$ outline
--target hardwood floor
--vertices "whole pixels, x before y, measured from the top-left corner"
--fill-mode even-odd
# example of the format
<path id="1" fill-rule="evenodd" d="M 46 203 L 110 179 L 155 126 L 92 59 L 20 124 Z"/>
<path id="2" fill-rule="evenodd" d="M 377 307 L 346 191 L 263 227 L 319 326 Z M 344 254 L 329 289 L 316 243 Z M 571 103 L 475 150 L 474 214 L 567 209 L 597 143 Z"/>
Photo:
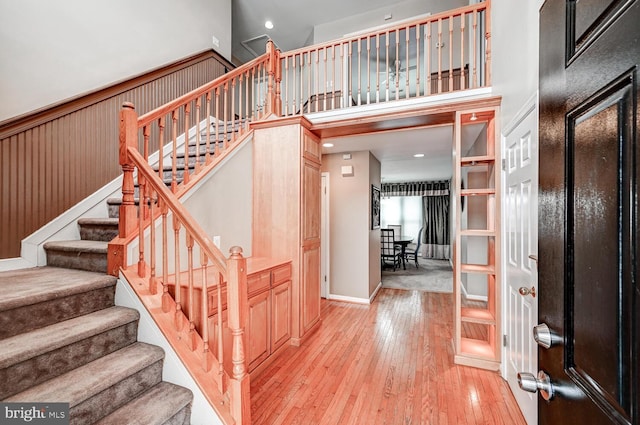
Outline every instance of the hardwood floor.
<path id="1" fill-rule="evenodd" d="M 487 424 L 519 425 L 525 423 L 507 384 L 497 373 L 453 364 L 452 332 L 453 294 L 382 289 L 373 304 L 368 306 L 323 300 L 322 309 L 323 322 L 319 330 L 300 347 L 290 347 L 272 364 L 251 382 L 252 424 L 436 424 L 440 425 Z"/>

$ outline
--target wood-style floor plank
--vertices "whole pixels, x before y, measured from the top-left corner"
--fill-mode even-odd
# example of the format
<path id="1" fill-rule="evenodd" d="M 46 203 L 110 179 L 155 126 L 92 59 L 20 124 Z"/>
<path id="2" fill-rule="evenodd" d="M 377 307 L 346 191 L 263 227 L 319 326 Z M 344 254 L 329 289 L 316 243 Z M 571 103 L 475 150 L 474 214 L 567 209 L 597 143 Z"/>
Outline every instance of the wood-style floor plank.
<path id="1" fill-rule="evenodd" d="M 524 420 L 507 384 L 497 373 L 453 364 L 453 294 L 382 289 L 372 305 L 368 306 L 322 300 L 322 325 L 301 347 L 289 347 L 259 375 L 251 378 L 252 424 L 332 424 L 418 424 L 449 425 L 496 424 L 525 425 Z"/>

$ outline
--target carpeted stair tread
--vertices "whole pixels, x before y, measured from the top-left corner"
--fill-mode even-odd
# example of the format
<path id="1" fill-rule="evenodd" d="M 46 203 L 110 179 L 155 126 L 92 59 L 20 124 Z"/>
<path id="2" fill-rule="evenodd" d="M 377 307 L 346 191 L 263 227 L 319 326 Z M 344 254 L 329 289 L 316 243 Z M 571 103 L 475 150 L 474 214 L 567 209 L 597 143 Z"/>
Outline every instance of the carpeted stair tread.
<path id="1" fill-rule="evenodd" d="M 108 243 L 104 241 L 78 240 L 70 240 L 66 241 L 52 241 L 44 244 L 44 249 L 49 251 L 54 250 L 64 252 L 75 252 L 98 253 L 98 254 L 102 253 L 107 254 L 107 247 Z"/>
<path id="2" fill-rule="evenodd" d="M 106 309 L 71 319 L 18 335 L 0 341 L 0 369 L 13 365 L 26 360 L 55 350 L 98 334 L 138 320 L 140 315 L 136 310 L 120 307 L 111 307 Z"/>
<path id="3" fill-rule="evenodd" d="M 191 391 L 185 388 L 166 382 L 161 382 L 129 403 L 121 407 L 95 424 L 96 425 L 119 425 L 123 424 L 134 425 L 160 425 L 166 423 L 180 412 L 186 407 L 190 410 L 189 405 L 192 401 L 193 396 Z M 168 423 L 175 423 L 184 424 L 188 415 L 185 414 L 185 419 L 174 421 Z"/>
<path id="4" fill-rule="evenodd" d="M 0 272 L 0 291 L 2 295 L 0 299 L 0 311 L 8 310 L 68 296 L 116 285 L 116 278 L 105 274 L 79 270 L 45 266 L 41 267 Z"/>
<path id="5" fill-rule="evenodd" d="M 101 218 L 79 218 L 77 221 L 79 225 L 87 225 L 96 226 L 103 225 L 107 226 L 109 225 L 118 224 L 118 219 L 110 218 L 105 218 L 99 217 Z"/>
<path id="6" fill-rule="evenodd" d="M 163 359 L 165 353 L 159 347 L 139 342 L 136 342 L 128 346 L 77 368 L 62 375 L 39 384 L 4 400 L 6 402 L 28 401 L 33 402 L 67 402 L 72 407 L 89 398 L 111 387 L 126 378 Z"/>
<path id="7" fill-rule="evenodd" d="M 80 229 L 80 238 L 83 240 L 89 240 L 109 242 L 118 236 L 119 226 L 119 218 L 82 218 L 77 220 L 77 223 Z"/>

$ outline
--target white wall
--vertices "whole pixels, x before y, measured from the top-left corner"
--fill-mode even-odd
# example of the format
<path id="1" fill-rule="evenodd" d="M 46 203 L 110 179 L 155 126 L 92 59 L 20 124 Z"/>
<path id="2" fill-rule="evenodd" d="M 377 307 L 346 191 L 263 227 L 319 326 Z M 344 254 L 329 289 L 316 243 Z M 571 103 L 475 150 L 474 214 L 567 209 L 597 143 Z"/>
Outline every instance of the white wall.
<path id="1" fill-rule="evenodd" d="M 192 0 L 185 2 L 166 0 L 120 0 L 98 1 L 72 0 L 58 1 L 36 0 L 0 0 L 0 121 L 106 86 L 213 47 L 212 34 L 220 40 L 220 47 L 215 49 L 228 60 L 231 56 L 231 0 Z"/>
<path id="2" fill-rule="evenodd" d="M 536 93 L 538 85 L 538 38 L 539 34 L 538 13 L 541 1 L 534 1 L 492 0 L 492 83 L 494 94 L 502 96 L 501 115 L 501 124 L 503 128 L 507 126 L 530 97 Z"/>
<path id="3" fill-rule="evenodd" d="M 342 160 L 342 154 L 322 155 L 322 171 L 330 173 L 331 181 L 329 199 L 330 209 L 330 284 L 330 298 L 347 299 L 359 302 L 367 302 L 380 281 L 380 247 L 379 230 L 370 230 L 370 195 L 372 183 L 380 188 L 380 162 L 368 151 L 351 152 L 352 160 Z M 342 165 L 353 165 L 355 175 L 348 177 L 343 177 L 340 170 Z"/>

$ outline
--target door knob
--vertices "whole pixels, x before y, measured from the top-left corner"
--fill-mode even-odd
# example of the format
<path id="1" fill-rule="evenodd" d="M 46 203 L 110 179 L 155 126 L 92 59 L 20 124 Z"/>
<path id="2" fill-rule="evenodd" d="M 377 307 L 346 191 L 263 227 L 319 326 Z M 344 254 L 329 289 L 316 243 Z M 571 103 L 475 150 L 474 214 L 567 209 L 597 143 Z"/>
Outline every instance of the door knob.
<path id="1" fill-rule="evenodd" d="M 534 286 L 530 287 L 532 288 L 522 287 L 520 287 L 518 291 L 523 296 L 530 295 L 535 298 L 536 296 L 536 291 Z"/>
<path id="2" fill-rule="evenodd" d="M 542 323 L 533 327 L 533 335 L 534 339 L 538 345 L 546 349 L 548 349 L 552 346 L 553 342 L 553 336 L 549 327 L 546 323 Z"/>
<path id="3" fill-rule="evenodd" d="M 537 378 L 531 373 L 518 373 L 517 376 L 519 386 L 522 390 L 533 393 L 540 391 L 540 394 L 544 400 L 551 400 L 554 396 L 554 388 L 550 378 L 544 371 L 540 370 L 538 373 Z"/>

